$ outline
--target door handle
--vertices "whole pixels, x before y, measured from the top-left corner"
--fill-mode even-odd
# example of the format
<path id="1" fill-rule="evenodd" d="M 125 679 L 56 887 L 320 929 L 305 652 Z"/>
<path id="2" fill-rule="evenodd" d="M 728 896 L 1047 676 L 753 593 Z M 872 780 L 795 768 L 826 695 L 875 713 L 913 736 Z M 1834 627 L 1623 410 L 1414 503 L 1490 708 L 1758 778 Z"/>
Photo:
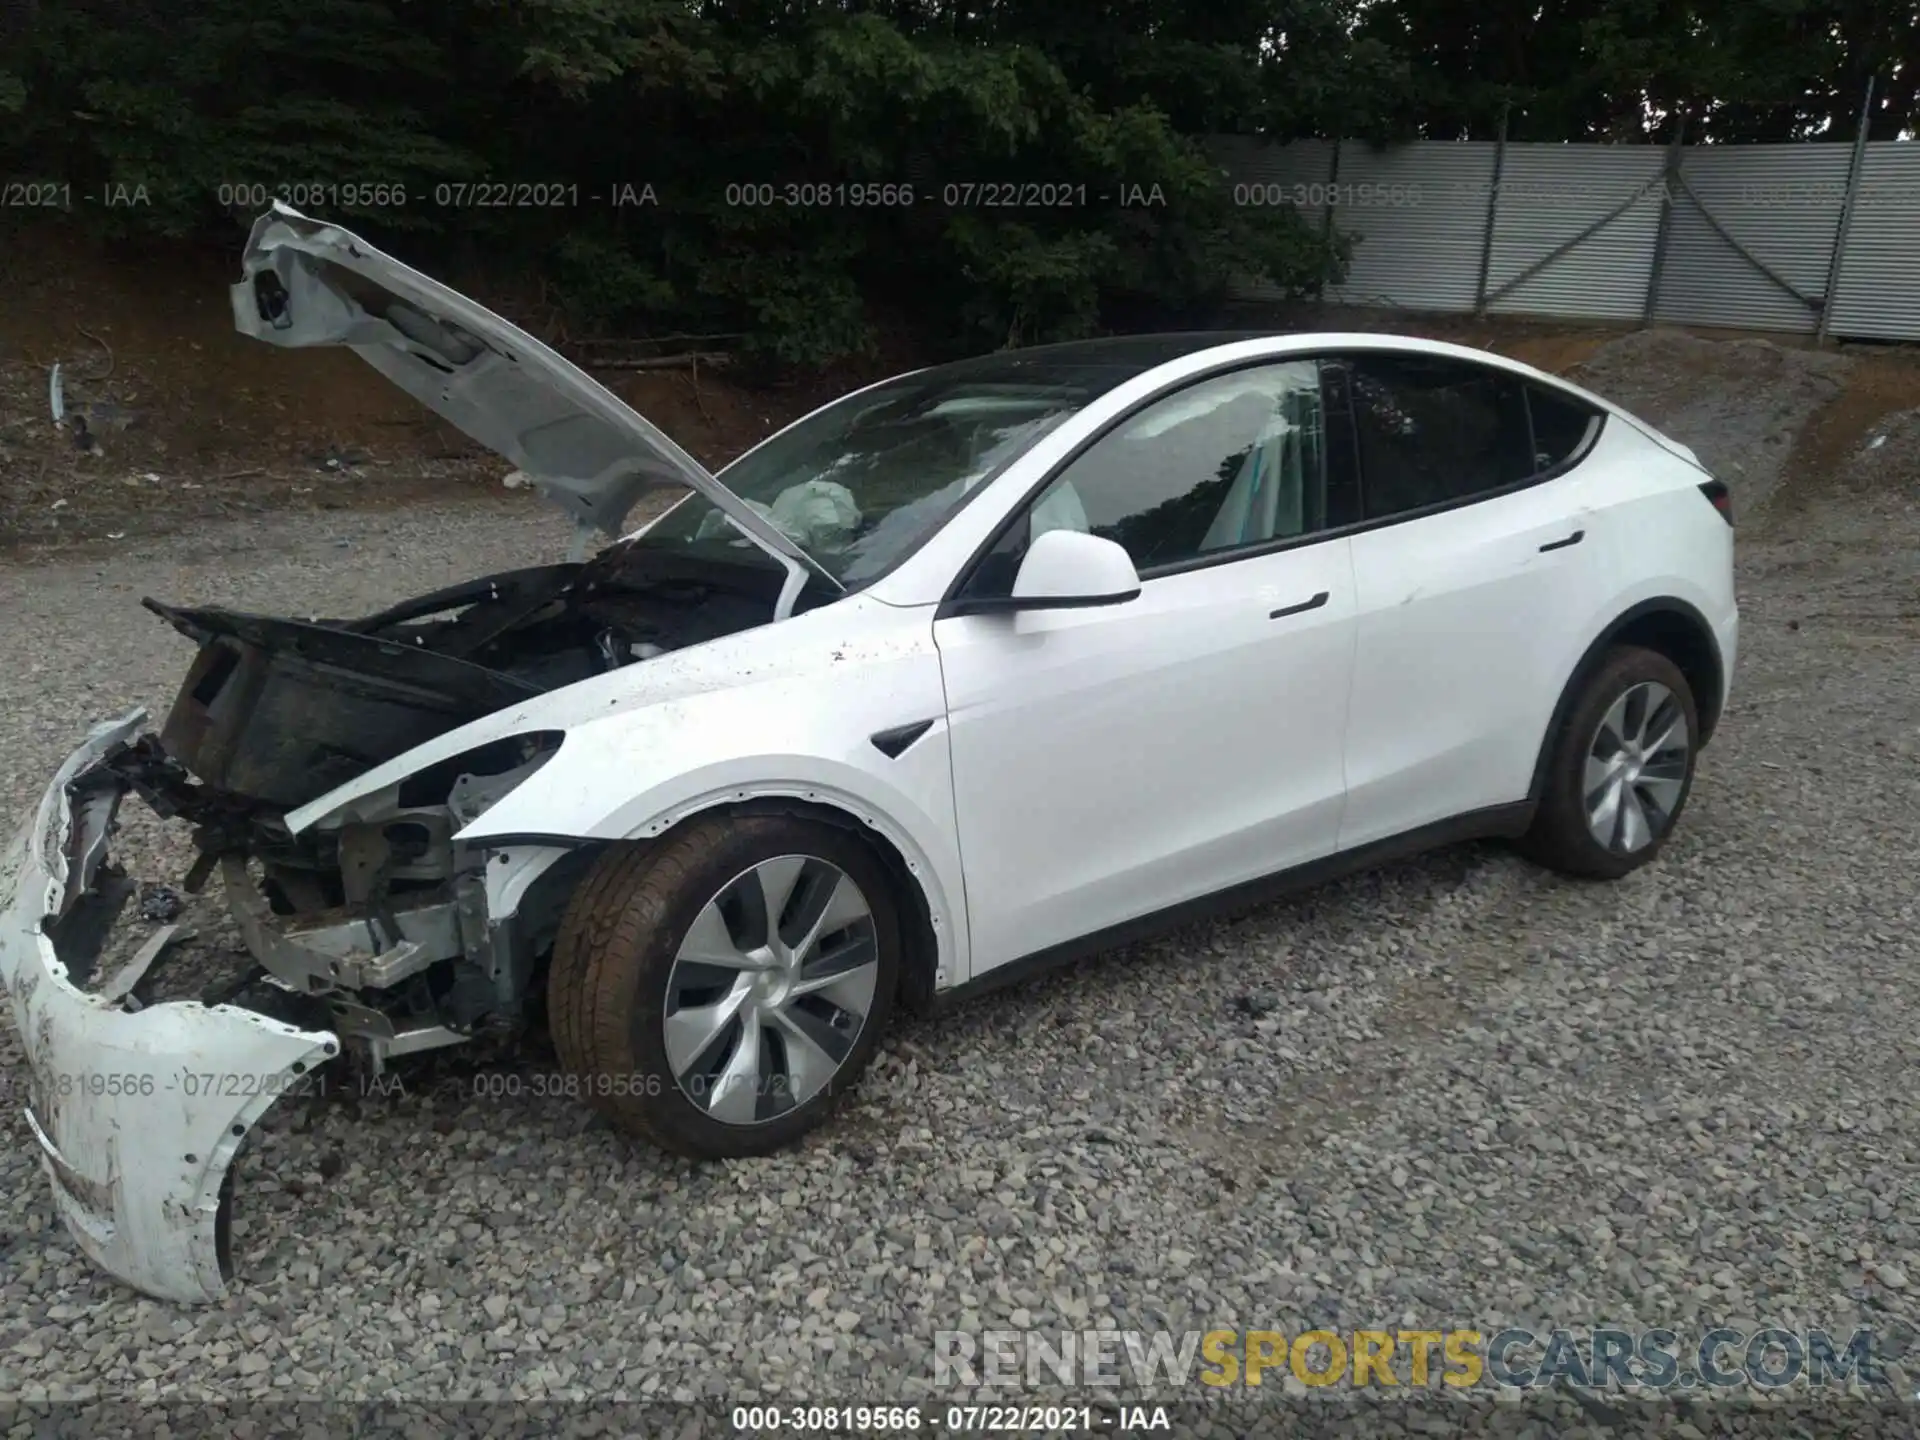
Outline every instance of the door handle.
<path id="1" fill-rule="evenodd" d="M 1577 529 L 1569 535 L 1558 540 L 1542 544 L 1538 547 L 1541 554 L 1570 547 L 1581 542 L 1584 537 L 1584 529 Z"/>
<path id="2" fill-rule="evenodd" d="M 1317 593 L 1310 600 L 1273 610 L 1270 614 L 1270 619 L 1277 619 L 1310 611 L 1324 606 L 1330 598 L 1330 592 L 1323 591 Z"/>

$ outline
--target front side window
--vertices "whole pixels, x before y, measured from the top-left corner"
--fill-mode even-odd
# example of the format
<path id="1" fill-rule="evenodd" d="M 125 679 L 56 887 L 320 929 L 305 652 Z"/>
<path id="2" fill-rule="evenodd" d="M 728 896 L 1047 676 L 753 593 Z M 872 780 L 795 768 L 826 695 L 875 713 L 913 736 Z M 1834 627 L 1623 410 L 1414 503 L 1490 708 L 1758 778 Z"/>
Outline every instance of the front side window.
<path id="1" fill-rule="evenodd" d="M 1125 548 L 1143 575 L 1303 536 L 1353 519 L 1349 491 L 1337 485 L 1329 495 L 1327 443 L 1317 361 L 1294 361 L 1243 370 L 1205 380 L 1152 403 L 1103 436 L 1067 466 L 1026 510 L 988 556 L 968 593 L 1005 594 L 1030 539 L 1051 528 L 1074 528 L 1114 540 Z"/>
<path id="2" fill-rule="evenodd" d="M 1511 374 L 1451 358 L 1419 355 L 1359 355 L 1341 362 L 1350 402 L 1368 521 L 1465 500 L 1521 482 L 1538 472 L 1523 381 Z"/>

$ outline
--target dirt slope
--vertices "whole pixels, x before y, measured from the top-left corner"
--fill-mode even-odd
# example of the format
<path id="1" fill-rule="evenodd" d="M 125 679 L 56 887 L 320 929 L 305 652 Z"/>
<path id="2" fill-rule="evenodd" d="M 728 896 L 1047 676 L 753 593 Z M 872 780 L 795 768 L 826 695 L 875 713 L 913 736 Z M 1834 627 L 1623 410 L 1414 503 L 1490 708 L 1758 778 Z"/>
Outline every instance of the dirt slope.
<path id="1" fill-rule="evenodd" d="M 1761 339 L 1713 341 L 1670 330 L 1646 330 L 1616 338 L 1570 372 L 1570 378 L 1620 403 L 1669 434 L 1686 435 L 1706 466 L 1733 488 L 1741 514 L 1759 513 L 1791 474 L 1790 455 L 1807 424 L 1845 392 L 1859 362 L 1843 355 L 1786 347 Z"/>
<path id="2" fill-rule="evenodd" d="M 27 233 L 0 247 L 0 545 L 51 544 L 173 531 L 214 519 L 271 511 L 355 509 L 465 495 L 498 502 L 505 465 L 446 426 L 345 350 L 282 352 L 240 336 L 233 329 L 226 288 L 238 277 L 238 242 L 227 248 L 162 248 L 145 257 L 78 242 L 73 236 Z M 603 372 L 599 377 L 709 465 L 716 466 L 871 370 L 869 366 L 768 390 L 745 389 L 708 368 L 700 372 Z M 552 340 L 551 315 L 481 275 L 456 281 L 523 326 Z M 88 450 L 51 422 L 47 380 L 55 362 L 62 366 L 67 406 L 93 411 Z"/>
<path id="3" fill-rule="evenodd" d="M 237 273 L 237 245 L 129 253 L 32 232 L 0 248 L 0 547 L 62 548 L 80 541 L 116 543 L 250 513 L 363 509 L 448 497 L 525 508 L 526 493 L 501 490 L 504 464 L 445 427 L 346 351 L 282 353 L 234 333 L 225 291 Z M 1860 467 L 1852 459 L 1886 418 L 1920 408 L 1920 352 L 1861 348 L 1825 353 L 1755 338 L 1707 339 L 1672 330 L 1629 332 L 1603 325 L 1324 311 L 1259 322 L 1402 331 L 1483 347 L 1580 380 L 1664 427 L 1693 436 L 1704 459 L 1735 487 L 1743 516 L 1792 513 L 1829 482 L 1874 486 L 1914 470 L 1914 443 L 1896 437 Z M 722 464 L 762 436 L 855 382 L 914 362 L 902 353 L 772 390 L 747 389 L 714 372 L 602 372 L 601 378 L 710 466 Z M 553 310 L 516 293 L 513 285 L 481 274 L 457 281 L 517 321 L 555 340 Z M 62 364 L 68 406 L 90 412 L 90 448 L 49 420 L 48 370 Z"/>

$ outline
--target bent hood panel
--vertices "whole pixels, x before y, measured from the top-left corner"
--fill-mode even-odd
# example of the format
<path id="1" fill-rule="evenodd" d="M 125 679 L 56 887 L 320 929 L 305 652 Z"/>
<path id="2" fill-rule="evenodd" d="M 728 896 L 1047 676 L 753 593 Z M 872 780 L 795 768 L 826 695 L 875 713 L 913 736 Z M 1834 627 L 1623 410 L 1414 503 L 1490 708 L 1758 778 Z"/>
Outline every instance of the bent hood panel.
<path id="1" fill-rule="evenodd" d="M 577 521 L 616 536 L 638 497 L 655 486 L 689 487 L 707 498 L 765 550 L 833 579 L 785 535 L 729 490 L 673 440 L 575 365 L 500 316 L 385 254 L 353 233 L 277 204 L 253 226 L 243 259 L 243 280 L 230 291 L 238 331 L 282 348 L 345 345 L 443 419 L 512 462 L 551 501 Z"/>

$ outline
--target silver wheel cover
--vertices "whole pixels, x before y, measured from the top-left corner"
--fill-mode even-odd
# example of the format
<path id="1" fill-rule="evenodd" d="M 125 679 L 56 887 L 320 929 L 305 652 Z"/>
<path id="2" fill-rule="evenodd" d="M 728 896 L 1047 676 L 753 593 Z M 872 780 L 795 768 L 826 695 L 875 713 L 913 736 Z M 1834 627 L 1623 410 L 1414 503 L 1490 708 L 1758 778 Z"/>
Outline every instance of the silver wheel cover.
<path id="1" fill-rule="evenodd" d="M 1692 740 L 1684 708 L 1675 694 L 1660 682 L 1646 681 L 1630 686 L 1605 713 L 1586 749 L 1582 780 L 1582 803 L 1591 835 L 1603 847 L 1617 854 L 1634 854 L 1655 842 L 1671 825 L 1674 812 L 1684 792 L 1692 756 Z"/>
<path id="2" fill-rule="evenodd" d="M 826 859 L 786 854 L 760 862 L 731 880 L 703 906 L 680 944 L 669 975 L 663 1025 L 667 1062 L 682 1093 L 712 1119 L 738 1127 L 769 1123 L 819 1095 L 846 1064 L 872 1012 L 879 974 L 877 931 L 869 900 L 850 876 Z"/>

